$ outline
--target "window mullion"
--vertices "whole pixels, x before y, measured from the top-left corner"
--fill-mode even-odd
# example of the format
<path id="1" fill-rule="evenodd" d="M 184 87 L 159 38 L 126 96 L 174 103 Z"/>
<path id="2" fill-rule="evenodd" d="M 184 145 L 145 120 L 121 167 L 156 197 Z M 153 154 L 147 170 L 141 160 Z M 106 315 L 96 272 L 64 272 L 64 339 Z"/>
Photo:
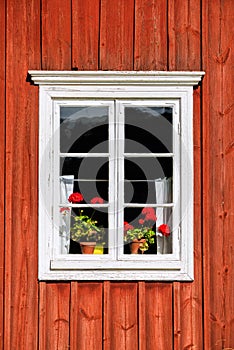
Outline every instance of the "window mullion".
<path id="1" fill-rule="evenodd" d="M 115 249 L 116 243 L 115 231 L 116 223 L 115 213 L 116 209 L 115 198 L 115 181 L 116 177 L 115 160 L 115 111 L 114 102 L 109 107 L 109 212 L 108 214 L 109 218 L 109 222 L 108 229 L 109 239 L 108 239 L 110 259 L 116 260 L 116 253 Z"/>
<path id="2" fill-rule="evenodd" d="M 123 253 L 123 233 L 124 211 L 124 137 L 125 139 L 124 132 L 124 108 L 122 102 L 115 100 L 116 112 L 116 149 L 117 181 L 116 191 L 117 205 L 117 250 L 116 248 L 117 254 L 117 261 Z"/>

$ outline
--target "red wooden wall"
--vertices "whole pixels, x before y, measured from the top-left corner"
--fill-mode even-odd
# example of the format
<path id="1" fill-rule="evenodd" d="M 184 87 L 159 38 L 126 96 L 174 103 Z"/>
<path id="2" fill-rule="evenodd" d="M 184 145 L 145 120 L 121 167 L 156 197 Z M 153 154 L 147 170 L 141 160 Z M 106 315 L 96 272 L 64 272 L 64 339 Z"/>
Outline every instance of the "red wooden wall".
<path id="1" fill-rule="evenodd" d="M 234 0 L 31 0 L 0 0 L 0 162 L 1 166 L 0 187 L 0 298 L 0 349 L 11 350 L 51 350 L 55 349 L 102 350 L 173 350 L 213 350 L 234 349 L 234 205 L 233 196 L 234 160 L 234 101 L 233 61 L 234 55 Z M 25 81 L 28 69 L 70 70 L 74 67 L 84 70 L 206 70 L 206 75 L 201 86 L 194 91 L 194 156 L 195 166 L 194 235 L 195 279 L 194 283 L 122 282 L 37 282 L 37 225 L 38 145 L 38 88 Z"/>

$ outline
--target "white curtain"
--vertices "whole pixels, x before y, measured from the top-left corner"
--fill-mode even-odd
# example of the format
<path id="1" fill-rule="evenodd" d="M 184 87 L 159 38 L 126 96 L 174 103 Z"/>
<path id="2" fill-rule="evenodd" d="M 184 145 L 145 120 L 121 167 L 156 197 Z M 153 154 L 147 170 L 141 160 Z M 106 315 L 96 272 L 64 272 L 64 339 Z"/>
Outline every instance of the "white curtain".
<path id="1" fill-rule="evenodd" d="M 157 221 L 156 220 L 156 225 L 157 233 L 156 231 L 157 241 L 157 253 L 160 254 L 166 254 L 171 253 L 171 244 L 172 242 L 171 235 L 168 237 L 163 236 L 159 231 L 158 233 L 158 227 L 163 224 L 168 224 L 170 227 L 170 224 L 171 208 L 164 208 L 158 207 L 156 211 Z M 166 177 L 162 179 L 160 178 L 155 180 L 156 203 L 159 204 L 171 203 L 172 197 L 172 179 L 170 178 L 166 178 Z"/>
<path id="2" fill-rule="evenodd" d="M 74 176 L 72 175 L 67 175 L 65 176 L 60 176 L 60 202 L 65 205 L 63 206 L 65 207 L 60 207 L 60 226 L 61 248 L 61 253 L 63 254 L 67 254 L 69 253 L 70 243 L 70 225 L 71 211 L 71 207 L 66 207 L 66 204 L 70 203 L 69 202 L 68 200 L 69 196 L 73 193 L 74 181 Z"/>

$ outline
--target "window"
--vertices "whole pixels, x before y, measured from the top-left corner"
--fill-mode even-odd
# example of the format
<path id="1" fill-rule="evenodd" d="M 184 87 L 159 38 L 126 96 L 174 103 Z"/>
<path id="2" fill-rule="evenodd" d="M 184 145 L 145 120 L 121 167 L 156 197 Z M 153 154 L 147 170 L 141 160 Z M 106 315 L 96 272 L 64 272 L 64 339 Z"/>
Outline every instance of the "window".
<path id="1" fill-rule="evenodd" d="M 201 79 L 204 72 L 71 72 L 29 71 L 32 81 L 40 86 L 39 187 L 39 279 L 85 280 L 193 280 L 193 120 L 193 88 Z M 84 253 L 84 249 L 87 249 L 93 253 Z"/>

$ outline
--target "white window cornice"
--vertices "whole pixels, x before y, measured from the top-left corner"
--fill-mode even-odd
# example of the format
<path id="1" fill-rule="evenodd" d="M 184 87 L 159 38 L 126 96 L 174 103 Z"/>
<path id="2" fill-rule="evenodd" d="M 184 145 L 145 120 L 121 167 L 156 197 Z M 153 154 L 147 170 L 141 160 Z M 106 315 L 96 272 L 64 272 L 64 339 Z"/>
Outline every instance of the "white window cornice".
<path id="1" fill-rule="evenodd" d="M 41 71 L 31 70 L 28 72 L 34 84 L 43 85 L 104 85 L 102 86 L 108 85 L 117 86 L 122 84 L 130 86 L 132 85 L 151 86 L 192 86 L 197 85 L 204 75 L 206 73 L 202 71 Z"/>

